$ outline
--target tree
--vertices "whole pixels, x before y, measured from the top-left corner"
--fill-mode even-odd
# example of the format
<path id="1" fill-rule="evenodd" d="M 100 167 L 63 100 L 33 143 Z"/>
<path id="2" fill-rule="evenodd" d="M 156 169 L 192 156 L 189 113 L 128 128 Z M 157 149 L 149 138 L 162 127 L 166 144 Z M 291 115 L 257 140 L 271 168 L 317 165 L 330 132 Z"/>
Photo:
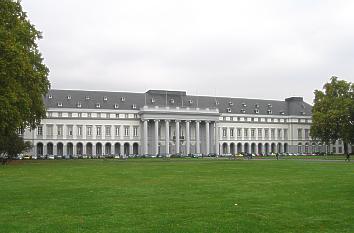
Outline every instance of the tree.
<path id="1" fill-rule="evenodd" d="M 2 164 L 6 164 L 7 158 L 12 158 L 16 156 L 16 155 L 28 150 L 32 147 L 31 143 L 27 141 L 25 142 L 22 137 L 21 137 L 15 132 L 11 133 L 13 134 L 7 136 L 7 137 L 0 141 L 0 158 L 4 159 Z"/>
<path id="2" fill-rule="evenodd" d="M 44 118 L 46 113 L 43 101 L 43 96 L 49 91 L 50 84 L 47 78 L 49 71 L 47 67 L 43 64 L 43 59 L 36 43 L 41 37 L 41 33 L 35 29 L 34 25 L 31 24 L 21 6 L 20 1 L 8 0 L 1 0 L 0 3 L 0 141 L 4 141 L 8 138 L 16 133 L 17 129 L 34 128 L 38 125 L 41 119 Z"/>
<path id="3" fill-rule="evenodd" d="M 323 91 L 319 90 L 315 90 L 315 94 L 314 105 L 312 111 L 312 118 L 313 122 L 311 128 L 311 137 L 320 140 L 326 144 L 333 143 L 337 140 L 342 140 L 344 144 L 344 150 L 345 154 L 348 154 L 348 144 L 354 144 L 354 84 L 343 80 L 339 80 L 337 77 L 333 76 L 328 84 L 327 82 L 323 87 Z"/>

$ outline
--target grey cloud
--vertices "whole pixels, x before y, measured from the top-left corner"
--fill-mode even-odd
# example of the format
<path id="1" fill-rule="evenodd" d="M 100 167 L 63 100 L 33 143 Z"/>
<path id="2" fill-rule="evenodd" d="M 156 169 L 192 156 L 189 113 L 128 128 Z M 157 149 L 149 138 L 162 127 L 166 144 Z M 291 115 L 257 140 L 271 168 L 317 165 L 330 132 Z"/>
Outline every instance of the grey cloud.
<path id="1" fill-rule="evenodd" d="M 216 95 L 255 98 L 280 99 L 293 95 L 304 96 L 307 101 L 311 103 L 314 89 L 319 89 L 333 74 L 353 82 L 354 38 L 354 1 L 330 1 L 286 1 L 282 0 L 260 1 L 253 0 L 247 1 L 168 1 L 158 0 L 146 1 L 132 0 L 128 1 L 38 0 L 23 0 L 22 3 L 30 18 L 39 30 L 43 31 L 44 39 L 39 42 L 45 61 L 51 69 L 50 78 L 53 88 L 131 91 L 142 92 L 149 88 L 160 89 L 185 90 L 192 94 Z"/>

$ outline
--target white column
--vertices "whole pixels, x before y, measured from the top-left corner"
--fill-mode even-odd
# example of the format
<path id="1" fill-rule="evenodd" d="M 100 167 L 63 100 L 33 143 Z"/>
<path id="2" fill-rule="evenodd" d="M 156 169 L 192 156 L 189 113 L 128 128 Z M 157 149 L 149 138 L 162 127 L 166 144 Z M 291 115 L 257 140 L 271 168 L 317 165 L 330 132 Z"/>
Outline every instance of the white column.
<path id="1" fill-rule="evenodd" d="M 207 121 L 205 122 L 206 126 L 206 154 L 208 155 L 210 152 L 210 132 L 209 125 L 209 121 Z"/>
<path id="2" fill-rule="evenodd" d="M 43 142 L 43 155 L 46 155 L 47 153 L 47 144 L 44 144 Z"/>
<path id="3" fill-rule="evenodd" d="M 101 139 L 105 140 L 104 139 L 106 138 L 106 134 L 105 129 L 106 125 L 102 125 L 101 128 Z M 101 151 L 104 152 L 106 151 L 104 150 Z M 103 154 L 105 153 L 101 153 Z"/>
<path id="4" fill-rule="evenodd" d="M 133 154 L 133 143 L 130 143 L 129 146 L 129 154 Z"/>
<path id="5" fill-rule="evenodd" d="M 215 151 L 218 156 L 220 154 L 219 147 L 219 130 L 217 122 L 214 123 L 215 131 Z"/>
<path id="6" fill-rule="evenodd" d="M 124 153 L 124 144 L 123 141 L 120 145 L 120 155 L 122 155 L 123 157 Z"/>
<path id="7" fill-rule="evenodd" d="M 155 124 L 155 133 L 154 131 L 155 135 L 155 154 L 158 155 L 159 149 L 158 151 L 159 143 L 158 132 L 159 124 L 159 120 L 154 120 Z"/>
<path id="8" fill-rule="evenodd" d="M 43 124 L 42 127 L 42 132 L 43 138 L 45 141 L 47 134 L 47 128 L 46 124 Z"/>
<path id="9" fill-rule="evenodd" d="M 200 152 L 200 121 L 196 121 L 196 153 L 199 154 Z"/>
<path id="10" fill-rule="evenodd" d="M 187 155 L 190 154 L 190 121 L 186 121 L 186 153 Z"/>
<path id="11" fill-rule="evenodd" d="M 144 137 L 143 135 L 144 139 L 143 137 L 144 143 L 144 154 L 148 154 L 148 121 L 146 120 L 144 120 Z"/>
<path id="12" fill-rule="evenodd" d="M 177 154 L 181 151 L 179 150 L 180 148 L 180 124 L 178 123 L 181 123 L 177 120 L 175 121 L 176 125 L 176 154 Z"/>
<path id="13" fill-rule="evenodd" d="M 111 146 L 111 155 L 114 155 L 115 153 L 114 149 L 115 149 L 114 143 L 112 141 Z M 111 130 L 111 132 L 112 132 L 112 131 Z"/>
<path id="14" fill-rule="evenodd" d="M 129 127 L 129 136 L 130 140 L 133 140 L 133 134 L 134 136 L 133 127 L 131 124 Z"/>
<path id="15" fill-rule="evenodd" d="M 124 133 L 124 129 L 123 125 L 118 126 L 120 127 L 119 131 L 120 135 L 120 140 L 123 140 L 124 135 L 125 131 Z"/>
<path id="16" fill-rule="evenodd" d="M 96 142 L 95 142 L 93 143 L 92 144 L 92 156 L 96 156 Z"/>
<path id="17" fill-rule="evenodd" d="M 63 145 L 63 156 L 66 157 L 67 155 L 67 145 L 65 142 Z"/>
<path id="18" fill-rule="evenodd" d="M 166 154 L 169 154 L 169 140 L 170 142 L 169 135 L 169 120 L 165 120 L 165 131 L 166 129 L 165 134 L 166 134 L 165 137 L 166 150 Z"/>
<path id="19" fill-rule="evenodd" d="M 86 155 L 86 145 L 87 144 L 83 143 L 82 154 L 85 155 Z"/>

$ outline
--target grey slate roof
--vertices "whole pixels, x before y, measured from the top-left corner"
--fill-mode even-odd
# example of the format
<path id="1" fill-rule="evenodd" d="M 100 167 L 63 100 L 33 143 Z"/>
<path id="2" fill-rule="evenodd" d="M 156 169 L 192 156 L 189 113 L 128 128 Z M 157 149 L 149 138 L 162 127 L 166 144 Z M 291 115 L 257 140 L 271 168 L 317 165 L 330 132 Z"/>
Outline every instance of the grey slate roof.
<path id="1" fill-rule="evenodd" d="M 150 90 L 145 93 L 117 92 L 97 91 L 67 90 L 63 90 L 51 89 L 45 97 L 45 104 L 47 108 L 58 108 L 58 103 L 62 103 L 61 108 L 78 108 L 78 102 L 83 109 L 116 109 L 114 105 L 119 105 L 119 110 L 133 110 L 133 105 L 135 105 L 137 110 L 145 105 L 152 106 L 188 107 L 193 108 L 218 108 L 221 113 L 248 114 L 255 114 L 255 110 L 258 109 L 260 115 L 304 115 L 308 116 L 311 115 L 311 105 L 305 103 L 301 97 L 293 97 L 289 98 L 284 101 L 255 99 L 219 97 L 205 96 L 196 96 L 188 95 L 183 91 Z M 96 108 L 96 104 L 100 104 L 100 108 Z M 271 110 L 271 114 L 268 114 L 267 110 Z M 121 98 L 125 98 L 124 102 Z"/>

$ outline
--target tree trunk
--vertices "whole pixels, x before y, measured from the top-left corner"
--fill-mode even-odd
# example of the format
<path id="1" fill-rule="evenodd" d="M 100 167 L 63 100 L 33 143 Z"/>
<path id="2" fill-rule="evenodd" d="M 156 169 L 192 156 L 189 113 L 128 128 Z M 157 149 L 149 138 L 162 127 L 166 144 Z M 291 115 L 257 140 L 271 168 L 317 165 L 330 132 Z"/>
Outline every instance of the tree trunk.
<path id="1" fill-rule="evenodd" d="M 343 142 L 344 144 L 344 154 L 347 155 L 348 155 L 349 151 L 348 153 L 348 143 L 347 142 Z"/>

